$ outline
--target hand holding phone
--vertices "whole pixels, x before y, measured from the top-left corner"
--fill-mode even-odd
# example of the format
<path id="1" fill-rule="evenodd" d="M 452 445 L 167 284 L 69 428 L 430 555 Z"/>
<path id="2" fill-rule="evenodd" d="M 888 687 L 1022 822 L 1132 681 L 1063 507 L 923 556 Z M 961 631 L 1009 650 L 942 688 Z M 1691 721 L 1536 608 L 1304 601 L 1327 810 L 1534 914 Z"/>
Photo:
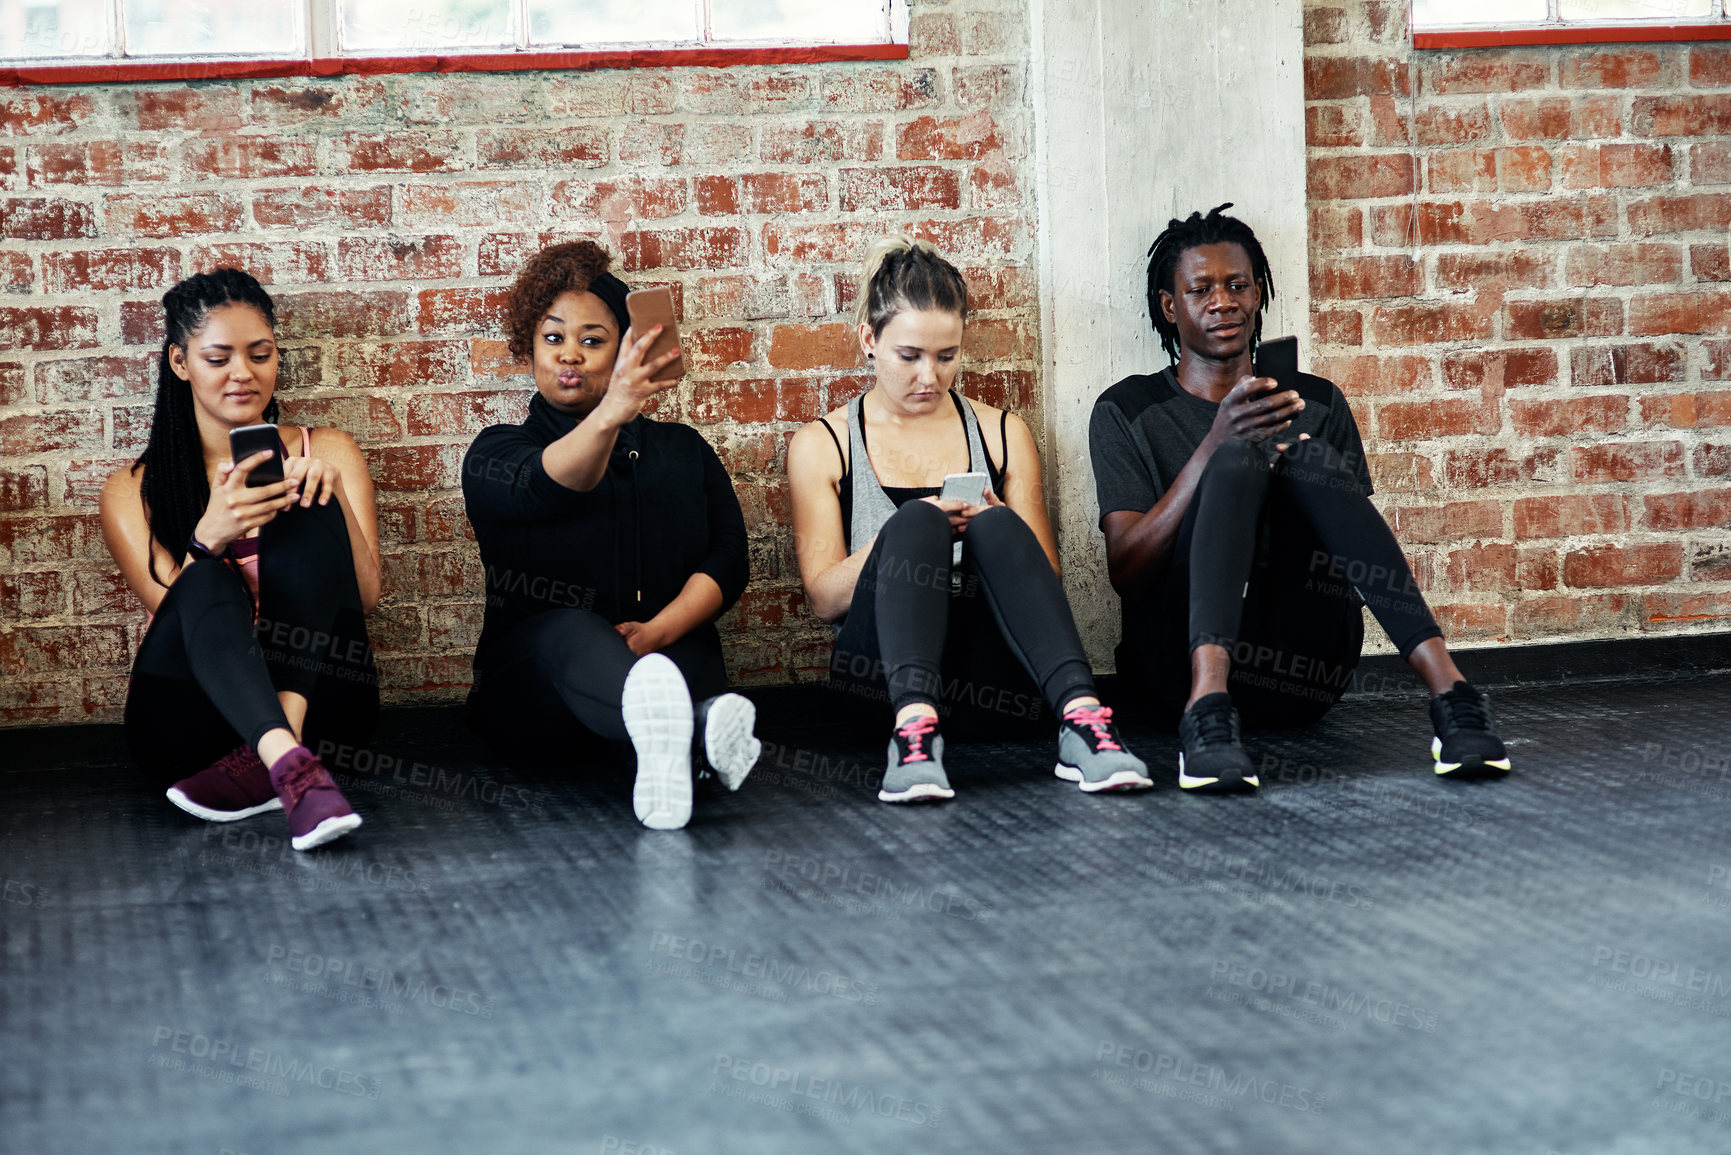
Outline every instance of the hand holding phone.
<path id="1" fill-rule="evenodd" d="M 237 469 L 246 459 L 264 451 L 270 451 L 271 457 L 252 468 L 247 477 L 246 486 L 259 487 L 284 481 L 284 461 L 282 443 L 277 425 L 265 423 L 234 428 L 229 431 L 231 459 Z"/>
<path id="2" fill-rule="evenodd" d="M 666 287 L 633 291 L 627 294 L 626 303 L 632 331 L 641 338 L 658 324 L 662 329 L 642 358 L 642 363 L 649 364 L 679 346 L 679 336 L 675 321 L 671 291 Z M 676 380 L 685 374 L 686 367 L 682 354 L 653 373 L 648 380 L 657 384 Z"/>
<path id="3" fill-rule="evenodd" d="M 1278 391 L 1295 390 L 1304 401 L 1327 405 L 1332 400 L 1331 393 L 1327 388 L 1318 384 L 1320 379 L 1300 375 L 1298 367 L 1298 343 L 1295 335 L 1266 340 L 1258 345 L 1253 371 L 1257 377 L 1272 378 L 1278 382 Z"/>
<path id="4" fill-rule="evenodd" d="M 967 508 L 985 505 L 985 493 L 988 482 L 987 474 L 978 472 L 946 475 L 938 496 L 940 500 L 961 500 Z"/>

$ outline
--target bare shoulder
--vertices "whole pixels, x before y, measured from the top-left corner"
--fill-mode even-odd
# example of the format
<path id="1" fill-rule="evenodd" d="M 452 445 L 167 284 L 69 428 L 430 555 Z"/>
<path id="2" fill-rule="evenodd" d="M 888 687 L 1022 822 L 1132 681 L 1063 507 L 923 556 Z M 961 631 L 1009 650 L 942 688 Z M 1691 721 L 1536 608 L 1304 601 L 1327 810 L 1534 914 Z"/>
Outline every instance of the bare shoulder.
<path id="1" fill-rule="evenodd" d="M 120 503 L 139 500 L 141 492 L 142 470 L 128 464 L 118 469 L 107 478 L 101 490 L 99 502 L 102 509 L 118 508 Z"/>
<path id="2" fill-rule="evenodd" d="M 983 425 L 990 423 L 995 424 L 1000 418 L 1000 409 L 973 397 L 964 395 L 964 398 L 973 410 L 976 418 Z M 1011 422 L 1018 419 L 1015 414 L 1011 413 Z"/>
<path id="3" fill-rule="evenodd" d="M 350 434 L 343 430 L 331 426 L 311 429 L 311 447 L 315 456 L 334 461 L 350 460 L 359 461 L 362 457 L 359 447 Z"/>

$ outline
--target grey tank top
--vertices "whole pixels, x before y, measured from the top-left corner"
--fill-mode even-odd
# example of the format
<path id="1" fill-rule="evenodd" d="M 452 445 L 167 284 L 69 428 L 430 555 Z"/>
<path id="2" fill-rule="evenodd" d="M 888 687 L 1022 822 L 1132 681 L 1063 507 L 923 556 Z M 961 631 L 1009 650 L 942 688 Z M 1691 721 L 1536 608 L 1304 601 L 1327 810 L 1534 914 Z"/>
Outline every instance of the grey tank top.
<path id="1" fill-rule="evenodd" d="M 874 538 L 898 507 L 883 487 L 874 470 L 867 449 L 861 409 L 863 395 L 849 402 L 847 412 L 849 435 L 849 483 L 851 490 L 851 512 L 848 529 L 848 549 L 852 553 Z M 993 474 L 972 406 L 952 392 L 966 430 L 969 458 L 968 471 Z M 963 552 L 963 543 L 957 540 L 953 549 L 952 565 L 959 565 Z"/>

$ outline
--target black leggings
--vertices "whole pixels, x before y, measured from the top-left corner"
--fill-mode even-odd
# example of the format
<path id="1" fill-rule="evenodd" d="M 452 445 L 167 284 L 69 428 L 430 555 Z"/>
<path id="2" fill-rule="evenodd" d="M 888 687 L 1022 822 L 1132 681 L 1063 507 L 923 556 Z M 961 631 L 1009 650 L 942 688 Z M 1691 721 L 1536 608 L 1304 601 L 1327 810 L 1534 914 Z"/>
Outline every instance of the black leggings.
<path id="1" fill-rule="evenodd" d="M 1022 519 L 1006 507 L 993 507 L 974 517 L 965 532 L 960 588 L 952 593 L 952 539 L 947 515 L 928 501 L 908 501 L 884 524 L 860 573 L 848 618 L 838 634 L 831 662 L 831 680 L 854 687 L 887 689 L 892 706 L 962 704 L 1023 717 L 1037 716 L 1040 698 L 1056 712 L 1072 698 L 1096 693 L 1091 671 L 1061 586 L 1033 532 Z M 1018 693 L 1014 668 L 1001 659 L 1007 650 L 1034 681 L 1038 698 Z"/>
<path id="2" fill-rule="evenodd" d="M 125 710 L 125 733 L 134 761 L 162 785 L 194 773 L 243 744 L 254 747 L 271 728 L 289 728 L 277 693 L 297 692 L 309 701 L 301 741 L 359 744 L 370 738 L 378 713 L 378 682 L 361 608 L 344 514 L 334 503 L 285 509 L 262 529 L 259 541 L 259 593 L 255 628 L 253 598 L 239 573 L 221 560 L 201 559 L 182 570 L 164 597 L 135 658 Z"/>
<path id="3" fill-rule="evenodd" d="M 1198 644 L 1221 644 L 1233 661 L 1228 687 L 1247 725 L 1301 725 L 1318 719 L 1348 689 L 1362 649 L 1361 603 L 1367 605 L 1404 656 L 1440 632 L 1395 538 L 1337 450 L 1316 439 L 1299 442 L 1271 462 L 1265 449 L 1236 438 L 1221 446 L 1210 460 L 1184 518 L 1163 581 L 1139 605 L 1127 607 L 1125 638 L 1119 649 L 1119 669 L 1130 681 L 1151 683 L 1153 706 L 1174 718 L 1190 692 L 1190 653 Z"/>
<path id="4" fill-rule="evenodd" d="M 571 720 L 589 733 L 617 743 L 628 739 L 620 709 L 626 676 L 638 658 L 608 620 L 590 611 L 572 608 L 546 611 L 520 622 L 487 647 L 485 665 L 477 667 L 475 683 L 468 700 L 472 725 L 494 745 L 525 752 L 566 738 Z M 660 650 L 680 668 L 695 703 L 726 691 L 726 678 L 718 632 L 708 623 Z"/>

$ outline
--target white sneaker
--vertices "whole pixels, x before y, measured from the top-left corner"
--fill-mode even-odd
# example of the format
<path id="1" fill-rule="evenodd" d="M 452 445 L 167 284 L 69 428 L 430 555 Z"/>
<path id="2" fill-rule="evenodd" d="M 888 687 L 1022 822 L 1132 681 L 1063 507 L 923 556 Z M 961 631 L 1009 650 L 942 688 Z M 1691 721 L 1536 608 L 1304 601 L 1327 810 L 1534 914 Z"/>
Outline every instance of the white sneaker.
<path id="1" fill-rule="evenodd" d="M 727 693 L 708 701 L 703 716 L 704 753 L 709 766 L 729 791 L 737 791 L 754 766 L 761 752 L 761 742 L 754 736 L 755 704 L 739 694 Z"/>
<path id="2" fill-rule="evenodd" d="M 641 657 L 629 671 L 622 694 L 622 717 L 636 753 L 637 765 L 633 794 L 634 811 L 642 824 L 655 829 L 677 829 L 686 826 L 692 813 L 693 783 L 690 757 L 693 728 L 692 704 L 686 683 L 676 664 L 663 654 L 653 653 Z"/>

